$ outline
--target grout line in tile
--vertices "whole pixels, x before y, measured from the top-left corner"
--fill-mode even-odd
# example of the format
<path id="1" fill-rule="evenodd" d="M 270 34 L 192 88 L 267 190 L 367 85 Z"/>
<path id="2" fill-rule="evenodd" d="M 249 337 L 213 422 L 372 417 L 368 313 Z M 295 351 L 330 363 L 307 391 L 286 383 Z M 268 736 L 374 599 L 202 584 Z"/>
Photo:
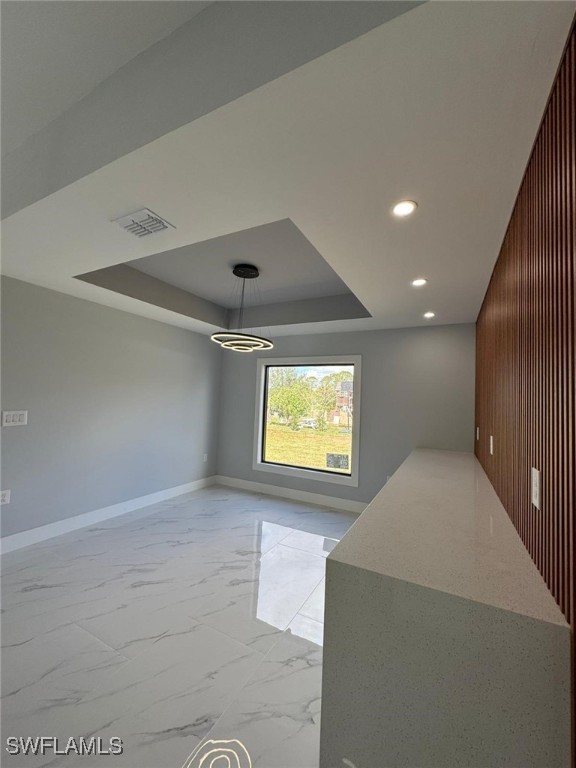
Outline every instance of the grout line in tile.
<path id="1" fill-rule="evenodd" d="M 77 621 L 72 621 L 65 626 L 74 626 L 81 630 L 85 633 L 89 635 L 94 639 L 113 652 L 117 655 L 123 658 L 128 662 L 132 660 L 128 657 L 124 656 L 120 651 L 107 643 L 99 637 L 89 630 L 83 626 Z"/>

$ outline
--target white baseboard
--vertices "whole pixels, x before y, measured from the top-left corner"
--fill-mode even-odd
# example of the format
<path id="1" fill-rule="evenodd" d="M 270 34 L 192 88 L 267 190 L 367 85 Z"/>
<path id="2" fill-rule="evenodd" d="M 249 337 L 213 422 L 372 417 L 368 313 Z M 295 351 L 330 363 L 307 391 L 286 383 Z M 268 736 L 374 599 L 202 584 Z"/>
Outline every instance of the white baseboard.
<path id="1" fill-rule="evenodd" d="M 94 524 L 187 493 L 212 485 L 215 481 L 215 476 L 205 478 L 150 494 L 69 518 L 8 536 L 1 539 L 1 550 L 3 554 L 29 546 Z"/>
<path id="2" fill-rule="evenodd" d="M 359 514 L 366 508 L 367 503 L 350 500 L 304 491 L 225 476 L 216 475 L 213 479 L 215 483 L 240 489 L 275 496 L 301 501 Z"/>

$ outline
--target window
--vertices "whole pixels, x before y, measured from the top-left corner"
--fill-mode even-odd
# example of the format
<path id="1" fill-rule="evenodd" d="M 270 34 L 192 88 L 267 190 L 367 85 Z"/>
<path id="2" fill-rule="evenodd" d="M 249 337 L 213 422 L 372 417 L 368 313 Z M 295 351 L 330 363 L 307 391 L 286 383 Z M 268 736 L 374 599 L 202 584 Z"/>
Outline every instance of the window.
<path id="1" fill-rule="evenodd" d="M 254 458 L 254 469 L 348 485 L 358 485 L 358 456 L 360 385 L 360 356 L 314 358 L 262 359 L 258 361 L 258 377 Z"/>

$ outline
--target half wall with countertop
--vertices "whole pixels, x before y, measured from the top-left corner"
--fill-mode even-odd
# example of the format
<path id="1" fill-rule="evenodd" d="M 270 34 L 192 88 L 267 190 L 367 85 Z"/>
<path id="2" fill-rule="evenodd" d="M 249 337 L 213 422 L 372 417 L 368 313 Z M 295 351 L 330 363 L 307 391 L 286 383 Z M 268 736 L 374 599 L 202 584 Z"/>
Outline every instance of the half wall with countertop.
<path id="1" fill-rule="evenodd" d="M 421 768 L 496 768 L 507 766 L 566 768 L 570 760 L 570 628 L 530 558 L 479 463 L 472 454 L 418 449 L 408 458 L 327 558 L 322 707 L 321 768 L 345 764 L 360 766 L 417 766 Z"/>

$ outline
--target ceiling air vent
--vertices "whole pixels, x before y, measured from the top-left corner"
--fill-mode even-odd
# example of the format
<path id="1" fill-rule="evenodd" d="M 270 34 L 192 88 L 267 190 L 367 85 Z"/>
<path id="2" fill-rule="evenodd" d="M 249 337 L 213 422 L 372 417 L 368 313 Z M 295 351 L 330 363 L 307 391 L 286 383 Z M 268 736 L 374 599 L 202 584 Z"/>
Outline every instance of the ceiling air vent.
<path id="1" fill-rule="evenodd" d="M 112 220 L 128 232 L 138 237 L 144 237 L 161 231 L 169 228 L 175 228 L 174 226 L 159 216 L 149 209 L 142 209 L 114 220 Z"/>

